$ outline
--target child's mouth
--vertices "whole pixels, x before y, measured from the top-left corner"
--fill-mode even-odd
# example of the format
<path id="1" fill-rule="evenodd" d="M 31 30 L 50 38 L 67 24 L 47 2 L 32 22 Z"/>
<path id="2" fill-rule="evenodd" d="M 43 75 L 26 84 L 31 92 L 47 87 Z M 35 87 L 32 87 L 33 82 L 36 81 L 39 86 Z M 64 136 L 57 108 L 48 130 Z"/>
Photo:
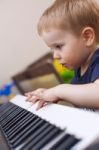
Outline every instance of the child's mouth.
<path id="1" fill-rule="evenodd" d="M 65 64 L 61 64 L 62 66 L 69 69 L 73 69 L 69 64 L 63 63 Z"/>
<path id="2" fill-rule="evenodd" d="M 60 64 L 64 67 L 69 68 L 70 66 L 69 65 L 64 63 L 65 64 Z"/>

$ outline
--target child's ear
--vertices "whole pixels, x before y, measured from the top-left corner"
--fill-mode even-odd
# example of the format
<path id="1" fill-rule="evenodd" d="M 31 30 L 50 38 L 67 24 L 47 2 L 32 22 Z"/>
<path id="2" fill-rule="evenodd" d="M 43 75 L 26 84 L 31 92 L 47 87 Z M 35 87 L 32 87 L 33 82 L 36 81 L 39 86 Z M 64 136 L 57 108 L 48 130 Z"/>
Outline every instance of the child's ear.
<path id="1" fill-rule="evenodd" d="M 93 28 L 89 27 L 85 27 L 82 31 L 82 35 L 85 42 L 86 46 L 88 46 L 88 47 L 93 45 L 96 39 L 95 38 L 95 32 Z"/>

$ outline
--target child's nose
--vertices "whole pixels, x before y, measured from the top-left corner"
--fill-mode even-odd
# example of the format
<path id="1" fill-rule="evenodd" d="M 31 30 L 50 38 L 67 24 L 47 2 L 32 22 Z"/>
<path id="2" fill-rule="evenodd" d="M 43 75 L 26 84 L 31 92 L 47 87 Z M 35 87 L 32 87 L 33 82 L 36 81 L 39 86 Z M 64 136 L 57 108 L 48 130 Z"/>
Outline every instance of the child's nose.
<path id="1" fill-rule="evenodd" d="M 53 58 L 56 59 L 60 59 L 61 57 L 60 58 L 60 53 L 58 51 L 54 51 L 53 54 Z"/>

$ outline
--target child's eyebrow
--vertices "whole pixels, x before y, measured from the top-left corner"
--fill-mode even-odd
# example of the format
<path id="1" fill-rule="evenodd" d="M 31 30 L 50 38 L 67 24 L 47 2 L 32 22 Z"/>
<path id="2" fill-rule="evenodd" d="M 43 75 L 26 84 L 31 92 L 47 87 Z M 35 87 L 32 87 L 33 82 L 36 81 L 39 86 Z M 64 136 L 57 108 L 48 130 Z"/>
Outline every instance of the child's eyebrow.
<path id="1" fill-rule="evenodd" d="M 50 45 L 47 46 L 49 47 L 54 47 L 58 45 L 63 45 L 63 43 L 61 42 L 56 42 L 58 43 L 53 43 Z"/>

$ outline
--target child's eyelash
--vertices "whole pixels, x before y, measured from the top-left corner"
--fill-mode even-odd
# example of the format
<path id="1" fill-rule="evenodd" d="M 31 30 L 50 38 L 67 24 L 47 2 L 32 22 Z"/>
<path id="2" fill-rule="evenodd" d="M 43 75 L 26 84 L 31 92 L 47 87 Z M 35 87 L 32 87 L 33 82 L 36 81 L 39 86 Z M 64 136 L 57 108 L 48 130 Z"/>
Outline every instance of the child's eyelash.
<path id="1" fill-rule="evenodd" d="M 56 45 L 55 47 L 56 49 L 60 49 L 63 45 Z"/>
<path id="2" fill-rule="evenodd" d="M 60 48 L 61 46 L 60 45 L 56 45 L 55 48 Z"/>

